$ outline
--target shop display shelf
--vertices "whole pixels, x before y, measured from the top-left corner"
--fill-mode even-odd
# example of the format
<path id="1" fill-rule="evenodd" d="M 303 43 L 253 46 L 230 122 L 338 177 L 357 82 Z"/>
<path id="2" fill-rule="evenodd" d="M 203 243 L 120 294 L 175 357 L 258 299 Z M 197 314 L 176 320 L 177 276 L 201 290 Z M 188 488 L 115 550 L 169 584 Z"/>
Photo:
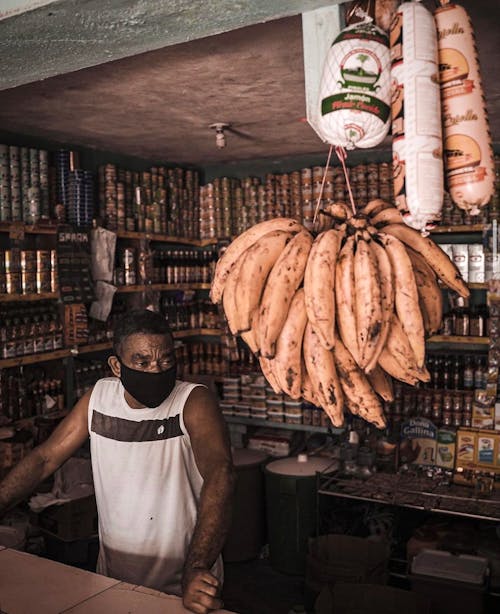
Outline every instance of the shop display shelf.
<path id="1" fill-rule="evenodd" d="M 32 225 L 26 224 L 22 222 L 0 222 L 0 233 L 8 233 L 13 238 L 20 238 L 24 234 L 40 234 L 55 235 L 57 231 L 57 224 L 48 224 L 44 225 L 40 224 Z"/>
<path id="2" fill-rule="evenodd" d="M 133 239 L 137 240 L 142 239 L 147 239 L 151 241 L 194 246 L 199 247 L 203 247 L 217 244 L 219 240 L 217 239 L 198 239 L 172 236 L 168 235 L 152 233 L 132 231 L 117 231 L 117 238 Z"/>
<path id="3" fill-rule="evenodd" d="M 500 491 L 494 491 L 490 497 L 478 497 L 470 487 L 447 483 L 442 480 L 436 480 L 410 472 L 406 474 L 396 474 L 378 473 L 367 479 L 353 478 L 346 479 L 324 474 L 318 476 L 318 494 L 393 506 L 446 515 L 471 518 L 496 522 L 500 521 Z"/>
<path id="4" fill-rule="evenodd" d="M 343 432 L 343 428 L 326 427 L 300 424 L 292 424 L 284 422 L 274 422 L 270 420 L 257 419 L 248 417 L 233 415 L 223 415 L 227 423 L 242 424 L 252 426 L 258 426 L 302 431 L 339 434 Z"/>
<path id="5" fill-rule="evenodd" d="M 71 351 L 72 355 L 77 355 L 98 352 L 104 351 L 108 350 L 112 348 L 112 341 L 101 342 L 97 343 L 78 346 L 74 347 Z"/>
<path id="6" fill-rule="evenodd" d="M 491 226 L 488 224 L 474 224 L 472 225 L 458 225 L 438 226 L 430 230 L 431 234 L 460 234 L 477 233 L 481 233 L 486 230 Z"/>
<path id="7" fill-rule="evenodd" d="M 223 331 L 219 329 L 199 328 L 191 329 L 179 331 L 174 331 L 172 336 L 176 339 L 179 338 L 183 338 L 197 336 L 221 336 L 223 333 Z"/>
<path id="8" fill-rule="evenodd" d="M 4 303 L 7 302 L 27 302 L 36 301 L 55 300 L 59 299 L 59 292 L 44 292 L 46 293 L 24 294 L 0 294 L 0 302 Z"/>
<path id="9" fill-rule="evenodd" d="M 210 283 L 185 283 L 177 284 L 155 283 L 151 284 L 132 285 L 118 286 L 116 292 L 119 293 L 135 293 L 144 292 L 150 290 L 156 291 L 201 290 L 210 290 Z"/>
<path id="10" fill-rule="evenodd" d="M 463 336 L 434 335 L 426 340 L 426 344 L 429 349 L 437 349 L 443 346 L 447 346 L 454 349 L 475 350 L 487 350 L 490 342 L 489 337 Z"/>
<path id="11" fill-rule="evenodd" d="M 72 351 L 68 348 L 61 349 L 50 352 L 46 352 L 4 359 L 0 359 L 0 369 L 5 368 L 21 366 L 56 360 L 69 357 Z"/>

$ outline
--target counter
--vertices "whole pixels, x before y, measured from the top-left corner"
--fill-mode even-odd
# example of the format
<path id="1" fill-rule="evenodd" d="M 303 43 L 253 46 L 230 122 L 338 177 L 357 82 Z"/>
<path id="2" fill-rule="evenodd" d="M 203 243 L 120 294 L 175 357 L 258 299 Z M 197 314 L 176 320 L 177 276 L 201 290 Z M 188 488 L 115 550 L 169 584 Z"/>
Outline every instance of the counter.
<path id="1" fill-rule="evenodd" d="M 184 614 L 190 613 L 183 606 L 180 598 L 143 587 L 133 585 L 46 559 L 0 546 L 0 613 L 7 614 L 53 614 L 69 613 L 74 614 Z M 235 614 L 224 610 L 216 610 L 213 614 Z"/>

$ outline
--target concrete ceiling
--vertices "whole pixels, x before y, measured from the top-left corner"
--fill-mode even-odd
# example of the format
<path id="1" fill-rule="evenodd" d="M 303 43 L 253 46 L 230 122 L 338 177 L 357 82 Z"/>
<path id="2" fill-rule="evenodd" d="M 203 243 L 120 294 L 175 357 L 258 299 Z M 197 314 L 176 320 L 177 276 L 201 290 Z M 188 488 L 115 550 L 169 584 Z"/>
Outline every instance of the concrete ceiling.
<path id="1" fill-rule="evenodd" d="M 232 160 L 320 153 L 327 149 L 305 121 L 304 77 L 301 20 L 299 15 L 243 28 L 145 53 L 0 92 L 0 127 L 9 131 L 67 143 L 132 155 L 151 160 L 206 165 Z M 497 28 L 500 2 L 485 0 L 464 0 L 476 29 L 485 90 L 494 141 L 500 141 L 500 83 L 497 77 L 500 54 L 500 39 Z M 219 120 L 229 123 L 242 134 L 227 133 L 227 148 L 216 150 L 214 134 L 207 126 Z"/>

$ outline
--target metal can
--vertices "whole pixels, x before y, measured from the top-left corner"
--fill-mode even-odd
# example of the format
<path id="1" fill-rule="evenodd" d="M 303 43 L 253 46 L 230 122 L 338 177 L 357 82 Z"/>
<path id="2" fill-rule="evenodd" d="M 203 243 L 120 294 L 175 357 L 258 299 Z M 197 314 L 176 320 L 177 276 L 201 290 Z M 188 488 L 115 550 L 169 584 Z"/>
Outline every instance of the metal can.
<path id="1" fill-rule="evenodd" d="M 135 269 L 124 269 L 124 285 L 135 285 L 136 283 L 136 273 Z"/>
<path id="2" fill-rule="evenodd" d="M 5 276 L 6 282 L 6 292 L 9 294 L 20 294 L 22 290 L 21 277 L 21 272 L 7 272 Z"/>
<path id="3" fill-rule="evenodd" d="M 5 271 L 8 273 L 19 273 L 21 270 L 21 257 L 20 250 L 14 247 L 13 249 L 5 251 L 4 260 L 5 258 Z"/>
<path id="4" fill-rule="evenodd" d="M 52 272 L 49 270 L 45 270 L 41 271 L 37 271 L 36 276 L 36 292 L 39 293 L 52 292 L 56 291 L 52 285 Z"/>
<path id="5" fill-rule="evenodd" d="M 37 268 L 37 263 L 36 254 L 35 250 L 22 250 L 20 254 L 21 258 L 21 270 L 24 272 L 36 272 Z"/>
<path id="6" fill-rule="evenodd" d="M 36 271 L 22 271 L 21 275 L 22 293 L 25 294 L 33 294 L 37 292 L 37 275 Z"/>
<path id="7" fill-rule="evenodd" d="M 57 261 L 56 250 L 36 250 L 36 270 L 40 272 L 43 271 L 49 271 L 53 268 L 57 267 Z M 52 265 L 52 261 L 54 258 L 54 267 Z M 54 255 L 51 253 L 54 252 Z"/>

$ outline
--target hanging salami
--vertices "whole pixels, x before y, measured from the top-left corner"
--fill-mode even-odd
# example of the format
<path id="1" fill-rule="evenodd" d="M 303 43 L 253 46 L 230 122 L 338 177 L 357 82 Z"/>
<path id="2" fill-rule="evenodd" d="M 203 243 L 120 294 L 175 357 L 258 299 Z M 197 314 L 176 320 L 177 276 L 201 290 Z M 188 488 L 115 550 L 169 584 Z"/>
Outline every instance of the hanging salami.
<path id="1" fill-rule="evenodd" d="M 476 48 L 472 25 L 468 15 L 463 7 L 442 0 L 442 6 L 435 11 L 435 19 L 438 31 L 439 62 L 444 134 L 444 152 L 446 176 L 449 191 L 453 200 L 458 206 L 474 215 L 479 214 L 479 209 L 490 201 L 494 192 L 494 159 Z"/>
<path id="2" fill-rule="evenodd" d="M 406 2 L 399 7 L 391 25 L 390 35 L 391 55 L 391 72 L 394 197 L 407 225 L 422 231 L 440 219 L 443 200 L 443 175 L 440 94 L 438 80 L 437 34 L 432 14 L 418 2 Z"/>
<path id="3" fill-rule="evenodd" d="M 323 139 L 330 144 L 351 149 L 355 147 L 368 148 L 378 145 L 387 135 L 390 125 L 390 60 L 387 35 L 368 20 L 346 28 L 340 32 L 329 51 L 325 62 L 320 89 L 320 111 L 319 128 Z"/>

